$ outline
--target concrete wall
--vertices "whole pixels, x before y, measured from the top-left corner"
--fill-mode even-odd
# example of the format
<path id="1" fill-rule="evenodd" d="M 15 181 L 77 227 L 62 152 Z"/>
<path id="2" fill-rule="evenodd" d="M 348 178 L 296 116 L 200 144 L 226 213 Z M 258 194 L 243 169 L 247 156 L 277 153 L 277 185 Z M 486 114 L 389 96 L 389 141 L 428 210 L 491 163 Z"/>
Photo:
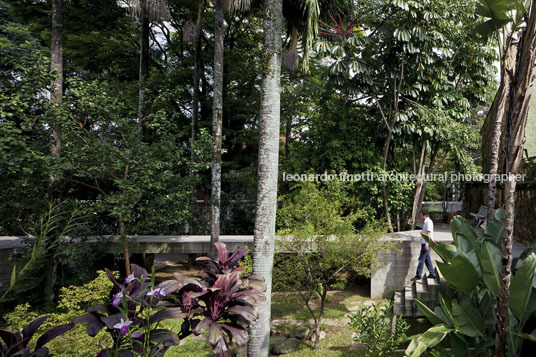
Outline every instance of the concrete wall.
<path id="1" fill-rule="evenodd" d="M 416 273 L 421 246 L 420 239 L 420 231 L 397 232 L 388 238 L 397 241 L 399 244 L 395 251 L 381 253 L 378 258 L 379 264 L 378 268 L 371 272 L 371 298 L 385 298 L 392 299 L 396 290 L 400 290 L 405 286 Z M 452 239 L 449 233 L 441 234 L 434 232 L 435 235 L 434 240 L 444 243 L 451 243 Z M 432 249 L 431 256 L 434 267 L 436 267 L 435 260 L 441 260 Z M 424 273 L 429 274 L 425 266 Z"/>
<path id="2" fill-rule="evenodd" d="M 13 265 L 8 259 L 11 252 L 11 249 L 0 249 L 0 292 L 4 290 L 1 286 L 5 284 L 9 284 L 10 279 L 12 270 L 13 269 Z"/>

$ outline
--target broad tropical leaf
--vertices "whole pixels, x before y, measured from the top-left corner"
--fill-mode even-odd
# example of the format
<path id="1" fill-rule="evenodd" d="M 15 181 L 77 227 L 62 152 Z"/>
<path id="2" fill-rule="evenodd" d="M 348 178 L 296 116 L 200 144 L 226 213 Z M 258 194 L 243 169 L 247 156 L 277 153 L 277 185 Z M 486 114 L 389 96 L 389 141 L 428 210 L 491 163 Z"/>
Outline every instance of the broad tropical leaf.
<path id="1" fill-rule="evenodd" d="M 434 325 L 446 322 L 447 321 L 444 321 L 439 317 L 423 303 L 417 299 L 415 299 L 415 303 L 416 305 L 419 309 L 432 324 Z"/>
<path id="2" fill-rule="evenodd" d="M 531 298 L 533 287 L 532 289 L 532 284 L 536 271 L 536 254 L 532 253 L 522 264 L 512 280 L 510 289 L 511 293 L 509 306 L 513 313 L 521 322 L 525 322 L 528 318 L 535 310 L 534 302 L 536 298 Z"/>
<path id="3" fill-rule="evenodd" d="M 501 259 L 501 252 L 500 248 L 489 240 L 485 239 L 481 246 L 479 257 L 480 262 L 482 269 L 482 275 L 484 283 L 495 298 L 499 293 L 500 281 Z"/>
<path id="4" fill-rule="evenodd" d="M 501 209 L 495 211 L 494 217 L 493 221 L 488 224 L 485 229 L 483 235 L 485 239 L 488 239 L 495 243 L 496 246 L 501 247 L 502 244 L 501 237 L 503 225 L 504 211 Z"/>
<path id="5" fill-rule="evenodd" d="M 484 325 L 483 320 L 479 313 L 479 311 L 472 306 L 471 302 L 467 296 L 461 296 L 459 302 L 455 298 L 452 302 L 452 310 L 453 318 L 455 319 L 457 327 L 456 329 L 465 335 L 472 337 L 483 336 L 485 332 L 483 328 Z"/>
<path id="6" fill-rule="evenodd" d="M 470 354 L 467 343 L 463 335 L 457 332 L 456 332 L 449 334 L 449 340 L 452 354 L 453 354 L 458 357 L 468 357 L 471 355 Z"/>
<path id="7" fill-rule="evenodd" d="M 452 259 L 451 258 L 450 264 L 439 262 L 437 262 L 437 266 L 446 280 L 452 285 L 462 291 L 468 293 L 472 291 L 477 286 L 479 279 L 479 275 L 473 264 L 469 258 L 465 253 L 461 252 L 461 253 Z M 463 274 L 459 273 L 463 271 Z"/>
<path id="8" fill-rule="evenodd" d="M 450 226 L 452 235 L 455 243 L 456 243 L 458 236 L 462 235 L 468 240 L 470 244 L 474 247 L 476 246 L 477 234 L 473 228 L 464 218 L 460 216 L 456 216 L 451 222 Z"/>
<path id="9" fill-rule="evenodd" d="M 405 352 L 406 356 L 414 357 L 418 357 L 422 355 L 426 350 L 435 346 L 443 340 L 448 334 L 454 330 L 448 327 L 444 324 L 440 324 L 432 327 L 424 333 L 411 341 Z"/>
<path id="10" fill-rule="evenodd" d="M 514 1 L 504 0 L 481 0 L 477 3 L 476 12 L 478 15 L 496 20 L 508 20 L 508 11 L 515 9 L 516 5 Z"/>
<path id="11" fill-rule="evenodd" d="M 447 244 L 433 241 L 426 235 L 421 233 L 421 236 L 429 243 L 431 248 L 440 256 L 443 261 L 443 262 L 447 263 L 458 254 L 457 250 L 455 246 L 451 244 Z"/>

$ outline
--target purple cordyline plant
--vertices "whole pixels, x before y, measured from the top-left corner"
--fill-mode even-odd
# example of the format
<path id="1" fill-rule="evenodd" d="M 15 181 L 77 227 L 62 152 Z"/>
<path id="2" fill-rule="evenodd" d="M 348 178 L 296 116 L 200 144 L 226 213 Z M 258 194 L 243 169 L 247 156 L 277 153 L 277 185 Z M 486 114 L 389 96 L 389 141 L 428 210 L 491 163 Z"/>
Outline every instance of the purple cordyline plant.
<path id="1" fill-rule="evenodd" d="M 217 242 L 215 246 L 218 252 L 218 260 L 207 257 L 196 258 L 200 261 L 205 262 L 207 267 L 203 279 L 188 279 L 179 274 L 175 274 L 175 280 L 166 282 L 166 288 L 170 295 L 186 314 L 186 318 L 183 324 L 183 329 L 190 329 L 196 336 L 209 330 L 209 340 L 215 356 L 227 356 L 230 344 L 246 345 L 248 339 L 247 325 L 256 319 L 257 315 L 254 304 L 265 299 L 264 292 L 266 288 L 263 278 L 250 274 L 241 275 L 242 267 L 236 267 L 237 262 L 248 252 L 240 249 L 230 254 L 224 243 Z"/>

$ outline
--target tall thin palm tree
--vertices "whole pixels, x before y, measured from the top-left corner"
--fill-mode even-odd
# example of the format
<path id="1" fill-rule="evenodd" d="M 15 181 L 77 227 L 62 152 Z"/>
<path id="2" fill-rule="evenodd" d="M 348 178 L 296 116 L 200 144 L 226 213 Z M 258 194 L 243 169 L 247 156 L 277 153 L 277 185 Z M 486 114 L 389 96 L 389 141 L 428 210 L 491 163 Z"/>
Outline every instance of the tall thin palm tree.
<path id="1" fill-rule="evenodd" d="M 150 26 L 151 22 L 159 22 L 171 19 L 167 0 L 130 0 L 129 7 L 130 12 L 140 20 L 140 46 L 139 69 L 139 90 L 138 113 L 140 120 L 143 120 L 146 114 L 146 82 L 149 71 L 150 51 L 149 41 L 150 33 Z"/>
<path id="2" fill-rule="evenodd" d="M 526 25 L 522 31 L 519 42 L 514 71 L 510 78 L 510 91 L 509 104 L 506 124 L 505 147 L 505 174 L 514 175 L 518 173 L 522 157 L 530 99 L 529 88 L 533 79 L 533 71 L 536 60 L 536 0 L 531 0 L 527 11 L 525 15 Z M 497 303 L 497 321 L 495 351 L 495 355 L 501 357 L 505 356 L 507 331 L 509 325 L 508 314 L 510 295 L 510 285 L 512 269 L 512 257 L 516 179 L 508 179 L 505 184 L 505 208 L 504 225 L 502 233 L 502 265 L 500 290 Z"/>
<path id="3" fill-rule="evenodd" d="M 211 177 L 211 246 L 219 240 L 220 232 L 221 167 L 222 133 L 223 105 L 223 80 L 224 58 L 224 15 L 226 11 L 233 13 L 247 10 L 250 6 L 252 0 L 215 0 L 215 7 L 214 32 L 214 63 L 213 105 L 212 112 L 213 116 L 212 127 L 212 154 Z"/>
<path id="4" fill-rule="evenodd" d="M 251 326 L 248 347 L 248 355 L 258 357 L 268 356 L 269 352 L 270 324 L 270 314 L 272 283 L 272 274 L 275 232 L 277 190 L 279 143 L 280 119 L 280 80 L 282 41 L 282 24 L 283 20 L 282 7 L 282 0 L 264 0 L 264 18 L 263 29 L 264 33 L 263 56 L 262 61 L 264 65 L 262 69 L 261 102 L 259 142 L 259 153 L 256 216 L 255 223 L 253 269 L 254 273 L 264 277 L 266 285 L 266 300 L 257 305 L 259 317 Z"/>
<path id="5" fill-rule="evenodd" d="M 63 41 L 64 37 L 63 26 L 64 0 L 53 0 L 52 5 L 51 51 L 51 69 L 54 73 L 52 84 L 50 99 L 51 104 L 57 106 L 62 104 L 63 98 Z M 47 242 L 47 259 L 48 263 L 45 267 L 44 292 L 45 299 L 48 303 L 52 303 L 54 299 L 54 287 L 56 283 L 56 250 L 51 246 L 51 242 Z M 60 119 L 54 118 L 51 126 L 50 135 L 50 151 L 52 156 L 59 159 L 62 149 L 62 133 Z M 50 198 L 52 199 L 59 184 L 59 178 L 56 173 L 52 173 L 49 178 L 48 189 Z"/>

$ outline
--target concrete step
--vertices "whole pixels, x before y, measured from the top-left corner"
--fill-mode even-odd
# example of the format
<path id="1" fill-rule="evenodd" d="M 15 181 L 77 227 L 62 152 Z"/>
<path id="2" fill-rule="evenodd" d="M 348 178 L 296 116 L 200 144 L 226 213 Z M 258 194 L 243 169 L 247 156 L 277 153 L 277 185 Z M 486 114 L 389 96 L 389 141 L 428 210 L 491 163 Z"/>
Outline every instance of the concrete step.
<path id="1" fill-rule="evenodd" d="M 411 311 L 413 311 L 415 305 L 414 304 L 414 298 L 412 286 L 405 286 L 404 291 L 404 306 L 406 310 L 407 313 Z"/>
<path id="2" fill-rule="evenodd" d="M 414 287 L 414 297 L 415 297 L 421 300 L 425 298 L 427 294 L 427 284 L 425 283 L 426 279 L 419 279 L 413 283 Z"/>
<path id="3" fill-rule="evenodd" d="M 393 313 L 396 315 L 401 316 L 405 316 L 406 311 L 405 310 L 403 298 L 403 293 L 402 291 L 399 291 L 395 292 L 393 309 Z"/>
<path id="4" fill-rule="evenodd" d="M 441 285 L 437 278 L 436 279 L 430 278 L 429 278 L 423 280 L 426 280 L 427 288 L 427 290 L 431 293 L 439 293 L 441 286 Z"/>

